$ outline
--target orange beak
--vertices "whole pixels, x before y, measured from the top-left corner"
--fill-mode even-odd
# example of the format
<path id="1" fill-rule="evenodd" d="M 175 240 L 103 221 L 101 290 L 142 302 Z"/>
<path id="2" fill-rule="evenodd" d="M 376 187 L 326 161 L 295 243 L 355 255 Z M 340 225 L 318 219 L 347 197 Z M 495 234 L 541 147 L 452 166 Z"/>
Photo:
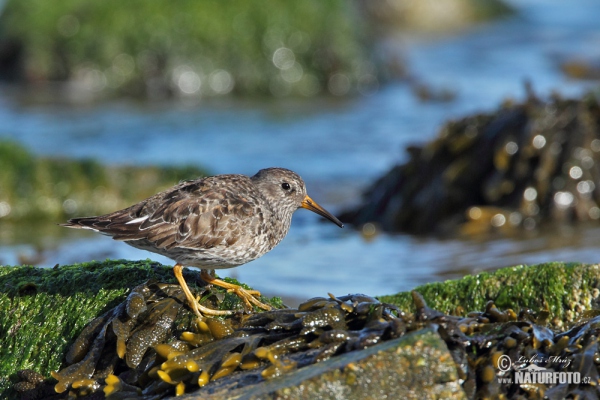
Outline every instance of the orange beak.
<path id="1" fill-rule="evenodd" d="M 301 208 L 304 208 L 314 212 L 326 218 L 340 227 L 343 227 L 343 223 L 338 219 L 319 205 L 315 202 L 307 195 L 304 199 L 301 204 Z"/>

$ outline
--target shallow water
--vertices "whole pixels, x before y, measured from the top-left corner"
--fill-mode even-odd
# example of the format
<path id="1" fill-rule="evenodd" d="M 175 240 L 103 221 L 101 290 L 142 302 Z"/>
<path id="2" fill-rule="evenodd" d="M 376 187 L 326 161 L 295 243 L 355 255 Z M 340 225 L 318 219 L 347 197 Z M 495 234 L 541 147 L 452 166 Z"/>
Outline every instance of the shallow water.
<path id="1" fill-rule="evenodd" d="M 325 99 L 308 101 L 286 100 L 253 102 L 228 100 L 195 103 L 180 101 L 157 104 L 122 102 L 74 107 L 18 101 L 9 89 L 0 90 L 0 136 L 16 139 L 36 153 L 77 157 L 94 157 L 108 163 L 165 164 L 199 164 L 216 173 L 253 173 L 262 167 L 281 166 L 295 170 L 305 178 L 310 196 L 333 212 L 358 201 L 361 188 L 405 157 L 403 149 L 407 144 L 422 143 L 432 138 L 444 121 L 478 111 L 493 110 L 504 98 L 524 99 L 523 81 L 528 78 L 537 94 L 543 97 L 555 90 L 565 96 L 578 95 L 598 83 L 569 80 L 558 69 L 558 60 L 571 58 L 600 59 L 600 26 L 596 20 L 600 12 L 600 2 L 581 0 L 571 2 L 530 0 L 513 3 L 520 12 L 518 16 L 441 39 L 402 35 L 388 40 L 385 47 L 405 59 L 412 78 L 435 89 L 457 93 L 454 102 L 421 102 L 405 82 L 390 83 L 371 96 L 345 100 Z M 302 210 L 295 215 L 290 234 L 275 250 L 258 260 L 222 274 L 236 277 L 267 293 L 299 298 L 356 292 L 386 294 L 409 289 L 419 284 L 508 265 L 556 261 L 599 262 L 600 252 L 595 248 L 600 238 L 600 228 L 551 233 L 547 236 L 522 239 L 506 239 L 483 242 L 415 238 L 407 235 L 380 235 L 366 242 L 357 231 L 319 222 L 318 216 Z M 74 231 L 61 240 L 49 236 L 13 245 L 0 243 L 0 263 L 16 264 L 20 255 L 34 257 L 40 242 L 44 259 L 39 264 L 48 266 L 106 258 L 150 258 L 166 263 L 171 261 L 100 236 Z"/>

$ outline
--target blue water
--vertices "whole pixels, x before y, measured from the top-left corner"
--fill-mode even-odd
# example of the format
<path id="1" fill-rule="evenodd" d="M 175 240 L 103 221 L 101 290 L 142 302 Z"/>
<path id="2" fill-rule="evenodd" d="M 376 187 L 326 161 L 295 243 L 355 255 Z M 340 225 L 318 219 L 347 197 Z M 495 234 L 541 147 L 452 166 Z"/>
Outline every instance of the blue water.
<path id="1" fill-rule="evenodd" d="M 541 98 L 555 91 L 565 96 L 576 96 L 599 83 L 569 79 L 559 71 L 558 61 L 571 58 L 600 59 L 600 1 L 513 1 L 517 16 L 444 37 L 400 34 L 386 41 L 386 49 L 406 60 L 411 78 L 438 90 L 446 90 L 457 94 L 452 102 L 421 102 L 406 82 L 389 83 L 371 96 L 346 99 L 251 101 L 231 100 L 143 104 L 123 101 L 85 105 L 33 104 L 17 100 L 12 90 L 0 87 L 0 136 L 16 139 L 38 154 L 96 158 L 107 163 L 129 164 L 202 165 L 217 173 L 254 173 L 261 168 L 277 165 L 295 170 L 305 178 L 310 196 L 333 212 L 358 201 L 361 189 L 396 163 L 405 160 L 404 146 L 431 140 L 444 121 L 480 111 L 494 110 L 505 98 L 524 99 L 523 81 L 527 79 Z M 558 232 L 550 236 L 521 240 L 504 239 L 487 242 L 421 239 L 405 235 L 378 235 L 373 241 L 365 241 L 357 231 L 319 223 L 319 217 L 302 209 L 295 216 L 290 234 L 273 252 L 249 264 L 223 273 L 234 276 L 267 293 L 299 298 L 356 292 L 375 295 L 407 290 L 418 284 L 508 265 L 558 260 L 600 262 L 600 250 L 596 250 L 600 229 Z M 168 260 L 97 235 L 76 234 L 63 243 L 48 238 L 40 265 L 64 264 L 92 259 L 116 258 Z M 16 265 L 19 255 L 32 255 L 36 250 L 30 242 L 10 246 L 0 243 L 0 262 Z"/>

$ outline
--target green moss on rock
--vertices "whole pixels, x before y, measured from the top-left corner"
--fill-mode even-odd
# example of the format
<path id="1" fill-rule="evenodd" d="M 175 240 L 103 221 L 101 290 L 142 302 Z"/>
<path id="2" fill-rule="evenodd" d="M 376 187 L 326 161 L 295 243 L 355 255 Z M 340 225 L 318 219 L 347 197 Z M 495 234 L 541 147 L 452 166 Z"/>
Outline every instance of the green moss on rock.
<path id="1" fill-rule="evenodd" d="M 595 307 L 600 293 L 600 265 L 556 262 L 531 266 L 517 266 L 505 268 L 491 273 L 486 272 L 467 276 L 461 279 L 427 284 L 413 289 L 423 296 L 429 306 L 442 312 L 452 314 L 457 313 L 463 315 L 470 311 L 480 311 L 485 309 L 485 304 L 492 300 L 500 310 L 510 308 L 518 312 L 522 309 L 529 308 L 535 311 L 546 310 L 550 312 L 552 323 L 558 326 L 565 322 L 572 322 L 585 311 Z M 414 310 L 413 299 L 408 291 L 394 295 L 378 297 L 381 301 L 395 304 L 406 310 Z"/>
<path id="2" fill-rule="evenodd" d="M 171 266 L 164 266 L 149 260 L 141 261 L 108 260 L 103 262 L 91 262 L 46 269 L 28 266 L 0 266 L 0 399 L 14 393 L 10 387 L 17 381 L 15 373 L 19 370 L 29 368 L 48 376 L 50 372 L 60 368 L 69 345 L 87 323 L 123 301 L 131 288 L 152 279 L 161 282 L 176 283 Z M 184 275 L 190 287 L 194 289 L 194 282 L 200 279 L 198 272 L 186 269 Z M 270 304 L 276 307 L 282 301 L 276 297 Z M 233 299 L 228 299 L 226 304 L 232 304 Z"/>
<path id="3" fill-rule="evenodd" d="M 60 368 L 67 347 L 89 321 L 123 301 L 130 289 L 151 279 L 163 282 L 175 282 L 171 267 L 148 261 L 109 260 L 104 262 L 95 262 L 44 269 L 26 266 L 0 267 L 0 398 L 8 398 L 14 394 L 11 387 L 16 381 L 16 370 L 31 368 L 45 375 Z M 482 273 L 457 280 L 425 285 L 414 289 L 421 293 L 430 307 L 446 313 L 482 311 L 487 301 L 494 301 L 500 309 L 511 308 L 516 311 L 525 308 L 549 311 L 552 325 L 556 327 L 574 320 L 590 309 L 597 308 L 600 295 L 600 265 L 551 263 L 534 266 L 519 266 L 502 269 L 493 273 Z M 406 310 L 414 310 L 413 300 L 409 292 L 389 296 L 381 296 L 382 301 L 395 304 Z M 186 281 L 193 287 L 200 274 L 185 269 Z M 326 389 L 327 379 L 316 378 L 315 385 Z M 349 378 L 354 379 L 353 371 L 346 371 Z M 230 304 L 227 299 L 220 304 Z M 370 372 L 374 368 L 365 366 Z M 272 305 L 277 305 L 278 298 Z"/>

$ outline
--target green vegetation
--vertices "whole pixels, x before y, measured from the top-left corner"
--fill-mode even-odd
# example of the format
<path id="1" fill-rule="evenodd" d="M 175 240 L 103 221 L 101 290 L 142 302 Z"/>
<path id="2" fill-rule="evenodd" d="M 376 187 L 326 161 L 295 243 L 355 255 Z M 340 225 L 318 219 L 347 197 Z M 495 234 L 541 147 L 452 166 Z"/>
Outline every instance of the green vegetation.
<path id="1" fill-rule="evenodd" d="M 504 268 L 492 273 L 485 272 L 450 281 L 426 284 L 413 289 L 423 296 L 429 307 L 448 314 L 466 315 L 469 311 L 484 311 L 487 301 L 493 301 L 499 310 L 504 310 L 510 308 L 517 312 L 528 307 L 534 311 L 547 310 L 550 314 L 550 324 L 559 327 L 565 323 L 574 321 L 586 311 L 597 307 L 600 291 L 600 266 L 574 263 L 565 263 L 557 262 L 532 266 L 519 266 Z M 395 295 L 379 297 L 380 301 L 395 304 L 405 310 L 414 310 L 413 298 L 409 292 L 403 292 Z"/>
<path id="2" fill-rule="evenodd" d="M 130 289 L 151 279 L 161 282 L 176 283 L 171 267 L 164 266 L 149 260 L 141 261 L 108 260 L 103 262 L 91 262 L 48 269 L 27 266 L 9 267 L 0 265 L 0 398 L 7 398 L 11 385 L 18 381 L 15 372 L 28 367 L 48 376 L 50 372 L 60 368 L 67 348 L 88 322 L 112 308 L 124 300 Z M 241 307 L 240 301 L 234 294 L 228 294 L 221 306 L 234 308 Z M 194 282 L 199 279 L 199 272 L 185 269 L 187 283 L 194 290 Z M 281 298 L 270 299 L 262 299 L 275 307 L 281 307 Z"/>
<path id="3" fill-rule="evenodd" d="M 176 183 L 184 179 L 191 179 L 206 175 L 205 171 L 195 167 L 161 167 L 105 166 L 95 160 L 76 160 L 41 157 L 34 156 L 22 147 L 12 142 L 0 141 L 0 219 L 0 224 L 19 221 L 20 223 L 46 221 L 62 222 L 71 217 L 85 215 L 97 215 L 126 207 Z"/>
<path id="4" fill-rule="evenodd" d="M 61 80 L 72 79 L 93 91 L 108 89 L 135 95 L 163 96 L 175 93 L 212 95 L 232 92 L 240 94 L 313 95 L 328 89 L 335 94 L 371 90 L 377 83 L 378 74 L 370 50 L 371 41 L 353 3 L 342 0 L 309 0 L 298 2 L 286 2 L 275 0 L 187 0 L 174 3 L 166 0 L 148 1 L 143 0 L 84 2 L 72 0 L 51 3 L 43 0 L 8 0 L 0 17 L 0 39 L 16 40 L 23 45 L 23 74 L 26 79 L 43 80 Z"/>
<path id="5" fill-rule="evenodd" d="M 171 268 L 149 261 L 114 261 L 108 260 L 46 269 L 24 266 L 0 267 L 0 397 L 7 394 L 11 383 L 16 381 L 16 370 L 31 368 L 46 375 L 60 367 L 67 346 L 89 321 L 123 301 L 129 290 L 137 285 L 152 279 L 162 282 L 175 282 Z M 448 282 L 428 284 L 414 289 L 422 294 L 430 307 L 440 311 L 454 313 L 462 307 L 462 314 L 474 310 L 484 310 L 486 301 L 494 300 L 499 309 L 511 308 L 516 311 L 525 308 L 549 311 L 552 325 L 559 326 L 574 320 L 597 307 L 600 290 L 600 267 L 596 265 L 552 263 L 527 267 L 521 266 L 506 268 L 493 273 L 483 273 Z M 394 296 L 382 296 L 381 301 L 397 304 L 406 311 L 414 308 L 411 293 L 405 292 Z M 186 270 L 186 279 L 193 289 L 198 273 Z M 281 300 L 274 298 L 269 303 L 277 307 Z M 230 305 L 229 299 L 225 299 L 220 305 Z"/>

